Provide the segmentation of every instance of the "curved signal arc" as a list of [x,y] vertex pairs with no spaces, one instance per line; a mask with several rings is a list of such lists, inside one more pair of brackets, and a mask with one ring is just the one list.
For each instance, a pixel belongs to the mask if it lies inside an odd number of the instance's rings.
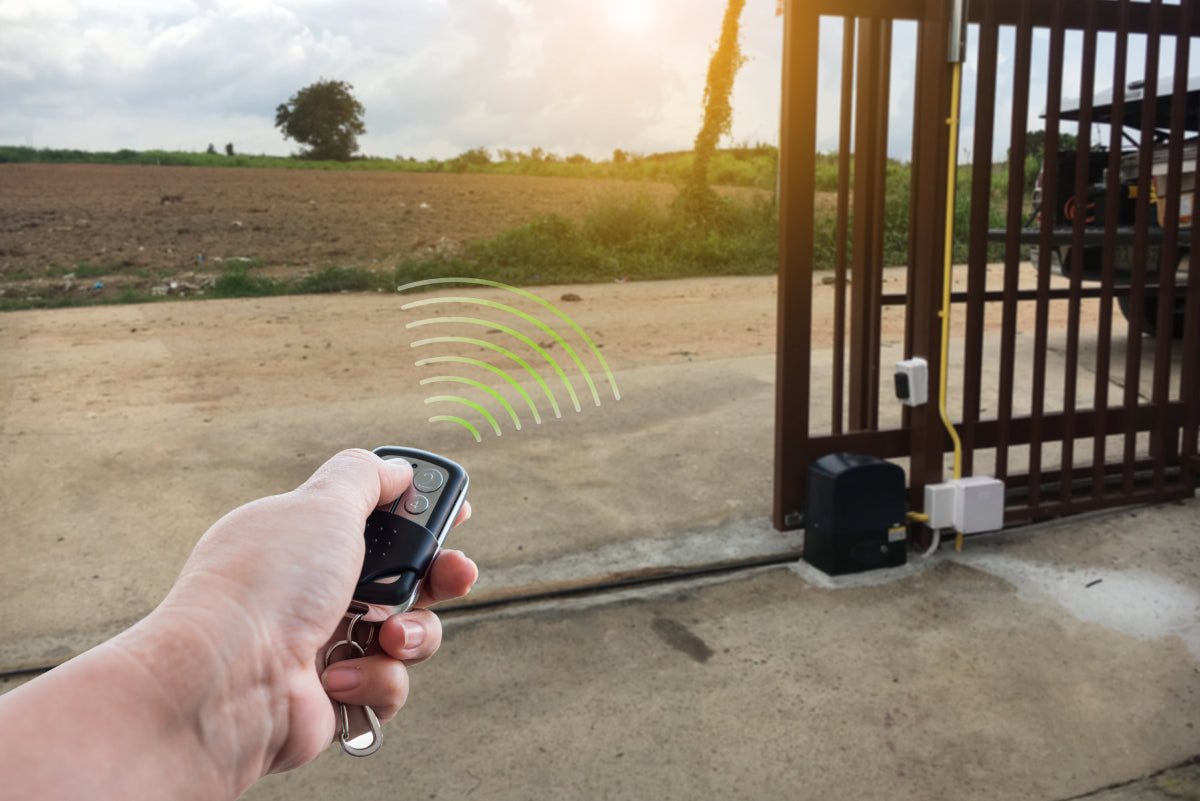
[[482,438],[475,426],[466,420],[457,416],[447,415],[438,415],[429,418],[429,422],[453,422],[461,425],[467,429],[473,436],[476,442],[481,442]]
[[445,303],[462,303],[483,306],[507,312],[534,324],[557,341],[576,364],[589,388],[596,406],[600,406],[600,400],[594,384],[588,372],[576,353],[564,339],[554,330],[537,318],[513,307],[490,300],[463,296],[459,297],[450,296],[414,301],[403,305],[400,309],[405,310],[421,306]]
[[500,427],[498,423],[492,415],[481,405],[469,399],[457,396],[433,396],[424,400],[426,404],[438,402],[453,402],[468,406],[482,415],[489,423],[498,437],[502,435]]
[[[419,367],[429,364],[446,363],[457,363],[468,364],[489,370],[504,378],[523,396],[532,413],[537,424],[541,424],[541,418],[536,406],[530,396],[518,382],[501,369],[480,360],[470,358],[450,355],[452,356],[441,356],[418,360],[415,364]],[[562,416],[554,398],[547,391],[557,418]]]
[[[572,385],[566,375],[556,361],[543,349],[532,340],[520,332],[506,326],[478,318],[460,317],[438,317],[407,323],[407,328],[437,323],[461,323],[481,326],[508,334],[518,339],[541,355],[554,370],[562,381],[570,396],[576,412],[582,411],[580,405]],[[401,308],[408,308],[407,305]]]
[[546,300],[528,291],[509,285],[485,279],[461,277],[457,278],[433,278],[416,281],[398,287],[398,292],[421,286],[450,283],[463,283],[487,286],[507,290],[532,300],[549,309],[573,328],[587,344],[600,363],[616,400],[620,400],[620,394],[614,377],[605,359],[588,335],[567,315]]
[[[514,361],[524,369],[536,380],[543,390],[555,412],[555,417],[562,417],[556,399],[540,375],[522,358],[501,346],[481,339],[450,336],[452,337],[435,337],[421,340],[411,343],[411,347],[416,347],[428,344],[449,343],[470,344],[494,350]],[[467,363],[483,366],[505,377],[515,387],[524,394],[524,390],[517,383],[501,370],[478,360],[474,360]],[[529,401],[539,425],[541,421],[534,406]]]
[[517,430],[521,430],[521,423],[511,404],[501,395],[489,386],[469,378],[448,375],[427,378],[420,381],[421,386],[432,383],[447,382],[462,383],[479,389],[489,394],[503,406],[510,416]]

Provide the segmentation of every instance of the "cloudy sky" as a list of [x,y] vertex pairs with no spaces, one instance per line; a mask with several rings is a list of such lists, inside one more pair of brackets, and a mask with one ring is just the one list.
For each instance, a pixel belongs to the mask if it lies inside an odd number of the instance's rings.
[[[362,153],[378,156],[450,157],[473,147],[527,149],[537,146],[553,152],[607,159],[615,148],[646,153],[690,148],[699,126],[705,71],[719,32],[725,0],[120,0],[0,0],[0,143],[52,148],[201,150],[231,142],[239,152],[285,155],[297,148],[274,129],[274,109],[301,88],[323,78],[348,81],[366,109]],[[736,78],[732,141],[778,141],[782,28],[773,0],[748,0],[742,19],[742,47],[749,60]],[[910,142],[915,26],[897,24],[890,153],[907,159]],[[836,112],[841,21],[827,19],[822,26],[821,150],[837,147]],[[1003,158],[1010,109],[1004,100],[1011,80],[1011,56],[1001,57],[996,153]],[[1045,32],[1036,36],[1032,124],[1044,105]],[[1078,37],[1070,39],[1066,95],[1078,89]],[[964,110],[973,109],[972,63],[967,65]],[[1139,42],[1133,41],[1131,79],[1140,75]],[[969,117],[962,134],[965,148],[971,141]],[[1098,88],[1111,86],[1111,76],[1098,78]]]
[[[241,152],[285,154],[296,148],[273,127],[274,109],[298,89],[322,78],[346,80],[364,107],[367,134],[359,139],[364,154],[449,157],[472,147],[528,149],[535,146],[564,154],[610,157],[614,148],[643,152],[689,149],[699,127],[705,70],[720,29],[725,0],[175,0],[0,0],[0,143],[41,147],[202,149],[232,141]],[[733,137],[739,140],[777,140],[782,31],[773,0],[750,0],[743,17],[743,49],[750,60],[739,74]]]

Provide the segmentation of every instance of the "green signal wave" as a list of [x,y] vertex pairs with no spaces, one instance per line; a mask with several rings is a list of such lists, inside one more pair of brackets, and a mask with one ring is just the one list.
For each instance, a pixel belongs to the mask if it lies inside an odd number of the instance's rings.
[[482,438],[477,429],[468,421],[460,417],[449,415],[438,415],[429,418],[429,422],[440,422],[444,421],[456,423],[466,428],[473,436],[476,442],[481,442]]
[[459,277],[420,279],[398,287],[397,291],[402,292],[408,289],[424,286],[453,283],[482,285],[506,290],[531,300],[548,309],[565,322],[582,338],[601,365],[616,400],[620,400],[620,394],[614,377],[602,353],[582,328],[571,318],[551,303],[535,294],[523,289],[502,283],[486,279]]
[[497,436],[501,436],[501,430],[499,424],[491,414],[481,405],[469,399],[457,396],[436,396],[425,399],[426,404],[438,402],[450,402],[457,403],[468,406],[478,412],[489,422]]
[[521,423],[511,404],[501,395],[489,386],[469,378],[454,376],[437,376],[424,379],[420,381],[421,385],[444,382],[462,383],[478,389],[490,395],[503,406],[510,416],[517,430],[521,430]]
[[[587,370],[573,348],[555,331],[532,314],[528,314],[519,309],[479,297],[464,297],[431,297],[427,300],[414,301],[403,305],[400,309],[408,309],[420,306],[431,306],[435,303],[471,303],[476,306],[482,306],[515,315],[534,324],[554,338],[554,342],[560,344],[583,375],[583,380],[587,381],[588,389],[592,391],[592,398],[596,405],[600,406],[600,396]],[[580,405],[576,400],[575,411],[580,410]],[[493,323],[492,327],[500,327]],[[572,398],[576,393],[572,392]]]
[[[500,376],[510,383],[524,398],[532,413],[536,423],[541,424],[541,419],[535,403],[521,385],[504,370],[477,359],[450,355],[429,358],[416,361],[416,366],[441,363],[457,363],[468,364],[486,369]],[[556,417],[562,417],[556,400],[543,380],[534,373],[534,374],[550,401]]]
[[[531,339],[515,329],[482,319],[465,317],[438,317],[417,321],[407,324],[408,328],[441,323],[460,323],[481,326],[508,334],[518,339],[541,355],[554,370],[566,388],[571,399],[576,412],[581,410],[580,404],[572,385],[566,375],[558,364],[547,352]],[[401,308],[406,310],[411,304],[407,304]],[[597,396],[596,404],[600,404]]]

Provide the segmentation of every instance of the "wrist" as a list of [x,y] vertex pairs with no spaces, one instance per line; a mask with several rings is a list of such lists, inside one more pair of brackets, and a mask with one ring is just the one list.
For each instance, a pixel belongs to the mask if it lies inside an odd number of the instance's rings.
[[161,735],[160,756],[180,780],[179,794],[164,793],[169,797],[236,798],[268,771],[271,758],[285,734],[276,718],[279,711],[272,703],[279,672],[273,664],[265,664],[242,626],[230,625],[231,616],[214,609],[194,610],[163,604],[145,619],[107,645],[135,688],[137,703],[144,705]]

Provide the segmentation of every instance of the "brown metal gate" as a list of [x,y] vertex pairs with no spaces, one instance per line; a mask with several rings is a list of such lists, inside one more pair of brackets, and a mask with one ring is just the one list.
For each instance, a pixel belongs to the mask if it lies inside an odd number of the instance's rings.
[[[1200,11],[1191,0],[1179,5],[1121,0],[972,0],[969,9],[975,67],[963,90],[975,98],[973,113],[960,123],[972,129],[970,162],[959,161],[969,226],[967,264],[954,267],[951,317],[955,325],[948,371],[948,413],[962,442],[961,475],[987,474],[1004,480],[1006,524],[1126,504],[1192,496],[1196,485],[1200,347],[1200,279],[1188,280],[1190,225],[1178,224],[1185,142],[1199,133],[1185,103],[1193,37],[1200,34]],[[955,0],[789,0],[785,15],[784,84],[780,169],[780,265],[774,522],[781,529],[801,526],[807,467],[822,455],[849,450],[907,463],[910,509],[921,510],[924,486],[946,480],[953,447],[938,410],[945,226],[953,69],[947,56]],[[1069,231],[1056,230],[1050,213],[1026,227],[1025,132],[1042,124],[1028,113],[1032,92],[1045,94],[1045,175],[1058,173],[1064,73],[1068,68],[1079,74],[1076,163],[1091,163],[1093,143],[1109,148],[1104,184],[1107,216],[1099,228],[1079,213]],[[821,41],[821,18],[842,20],[836,218],[831,300],[816,268],[816,160],[822,47],[837,49],[838,41]],[[914,81],[907,265],[896,272],[883,263],[888,181],[889,87],[895,74],[913,75]],[[929,361],[931,403],[901,410],[891,393],[893,362],[915,355]],[[1122,144],[1139,132],[1137,165],[1135,225],[1117,225]],[[1133,36],[1144,51],[1141,125],[1122,124]],[[1012,99],[1006,187],[993,190],[993,145],[998,107]],[[1162,48],[1174,47],[1168,131],[1155,124]],[[1149,175],[1155,151],[1167,153],[1165,223],[1156,227]],[[832,347],[815,347],[812,311],[816,293],[833,306]],[[916,32],[916,59],[903,64],[893,53],[898,24]],[[1093,94],[1111,83],[1112,125],[1099,126],[1093,118]],[[1123,246],[1136,256],[1130,281],[1115,280],[1115,255]],[[1176,299],[1186,306],[1181,340],[1170,337]],[[1145,309],[1161,311],[1153,338],[1141,336]],[[1012,98],[995,96],[1000,69],[1011,70]],[[1070,253],[1064,278],[1050,278],[1054,252]],[[1084,261],[1088,253],[1097,258],[1102,281],[1084,281]],[[884,322],[903,315],[903,340],[883,336]],[[1049,179],[1041,196],[1044,210],[1062,201]],[[1064,66],[1067,37],[1077,43],[1082,60]],[[1045,58],[1045,86],[1032,82],[1034,58]],[[1074,198],[1091,192],[1086,170],[1078,170]],[[1153,271],[1145,254],[1156,251],[1167,269]],[[1037,245],[1034,264],[1022,263],[1022,247]],[[1104,36],[1106,58],[1096,57]],[[1131,308],[1127,322],[1117,306]]]

